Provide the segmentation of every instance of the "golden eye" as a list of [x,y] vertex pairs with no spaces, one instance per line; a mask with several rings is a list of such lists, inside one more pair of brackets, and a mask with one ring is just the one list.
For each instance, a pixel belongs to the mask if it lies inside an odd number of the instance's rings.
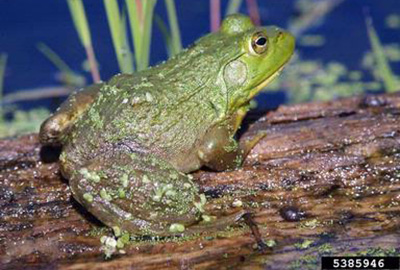
[[259,33],[254,34],[252,38],[251,45],[252,49],[256,54],[260,54],[264,53],[267,49],[268,42],[267,38],[265,34],[261,32],[257,32]]

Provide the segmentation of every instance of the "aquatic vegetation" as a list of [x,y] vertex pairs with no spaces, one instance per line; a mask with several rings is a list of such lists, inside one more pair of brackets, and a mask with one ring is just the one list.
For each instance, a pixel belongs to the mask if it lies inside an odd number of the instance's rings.
[[399,83],[397,82],[395,77],[391,69],[378,36],[374,27],[373,26],[371,17],[367,17],[366,20],[367,29],[370,42],[377,67],[378,75],[379,79],[382,81],[386,92],[393,92],[399,89]]
[[168,14],[169,26],[170,24],[171,32],[170,36],[171,44],[171,52],[170,56],[172,56],[178,54],[182,49],[181,35],[180,32],[177,17],[175,5],[174,0],[165,0],[166,5]]
[[400,90],[400,81],[397,75],[393,73],[390,67],[392,63],[400,61],[400,48],[399,44],[392,44],[382,45],[376,32],[371,24],[367,22],[367,30],[370,40],[372,50],[365,53],[361,61],[363,69],[359,70],[351,70],[343,63],[333,61],[326,63],[316,60],[303,60],[299,54],[293,58],[290,65],[283,71],[281,76],[271,83],[264,91],[282,90],[286,91],[289,103],[294,103],[312,101],[327,101],[335,98],[352,96],[358,94],[362,94],[366,92],[392,92]]
[[127,35],[126,23],[124,15],[121,16],[117,0],[104,0],[104,4],[107,16],[107,20],[109,25],[110,30],[113,44],[116,56],[121,73],[133,73],[134,69],[132,57],[132,54],[129,48],[128,40]]
[[90,64],[90,68],[92,76],[94,82],[98,82],[101,80],[95,57],[89,26],[83,4],[81,0],[67,0],[68,5],[72,16],[73,21],[82,45],[85,48],[87,57]]
[[43,53],[44,56],[59,70],[61,75],[60,80],[64,85],[75,88],[79,88],[86,85],[86,81],[85,77],[78,73],[72,70],[60,56],[53,50],[44,43],[38,43],[37,46],[38,50]]
[[10,121],[6,121],[0,122],[0,137],[9,137],[22,134],[34,132],[38,132],[41,123],[48,117],[50,113],[47,109],[41,108],[37,108],[28,111],[16,110],[12,111],[12,117]]
[[399,29],[400,27],[400,15],[398,14],[390,14],[385,18],[386,26],[389,28],[395,29]]
[[[27,112],[15,109],[15,106],[7,105],[1,102],[0,107],[0,137],[7,137],[30,132],[34,131],[38,131],[38,129],[43,120],[50,114],[48,110],[41,108],[31,110]],[[4,101],[3,93],[3,89],[5,73],[7,61],[7,55],[3,53],[0,56],[0,102]],[[12,121],[7,121],[5,116],[9,113],[13,114],[12,115]]]

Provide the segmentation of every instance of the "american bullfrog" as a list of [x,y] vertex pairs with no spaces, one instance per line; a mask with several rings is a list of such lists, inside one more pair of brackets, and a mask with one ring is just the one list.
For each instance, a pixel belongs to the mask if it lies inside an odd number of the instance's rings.
[[62,175],[68,179],[73,197],[91,213],[105,224],[133,234],[165,236],[198,231],[206,227],[234,222],[242,213],[213,220],[205,213],[206,196],[201,194],[189,173],[205,166],[214,170],[229,170],[240,166],[244,158],[262,135],[241,143],[237,142],[234,137],[249,107],[250,100],[279,73],[293,53],[295,41],[292,35],[274,26],[257,28],[246,15],[231,15],[224,20],[219,31],[200,38],[189,48],[167,61],[149,69],[132,74],[118,74],[106,82],[95,84],[73,94],[61,106],[56,113],[41,125],[40,140],[43,144],[63,146],[60,161]]

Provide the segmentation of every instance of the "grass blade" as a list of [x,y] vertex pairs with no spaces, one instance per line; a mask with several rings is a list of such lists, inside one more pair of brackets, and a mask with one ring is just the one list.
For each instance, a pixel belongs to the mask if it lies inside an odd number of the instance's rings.
[[226,16],[237,13],[239,13],[239,10],[242,4],[242,0],[230,0],[228,4],[228,6],[226,12]]
[[309,11],[303,14],[298,18],[290,22],[288,31],[296,37],[300,36],[309,29],[314,26],[332,11],[341,4],[344,3],[344,0],[322,0],[317,2],[313,2],[312,9]]
[[156,0],[145,0],[143,6],[143,27],[142,32],[141,49],[141,53],[139,56],[140,61],[136,64],[138,64],[138,70],[140,66],[140,70],[146,69],[149,65],[150,51],[150,47],[152,32],[152,26],[154,9],[156,2]]
[[140,70],[139,64],[140,60],[140,56],[142,52],[141,50],[142,30],[143,21],[142,14],[142,8],[140,0],[126,0],[125,2],[127,7],[130,26],[135,55],[135,59],[138,70]]
[[67,0],[67,1],[73,21],[74,25],[82,44],[85,49],[86,53],[90,66],[92,77],[94,82],[98,82],[101,81],[96,59],[95,57],[94,50],[92,44],[90,32],[83,4],[81,0]]
[[[6,66],[7,60],[7,55],[4,53],[0,55],[0,100],[2,100],[3,95],[4,79]],[[0,105],[0,122],[1,124],[4,120],[3,110],[3,106]]]
[[60,80],[68,86],[75,87],[79,87],[79,88],[84,86],[86,82],[84,77],[74,72],[60,57],[60,56],[49,47],[43,43],[38,43],[37,46],[38,50],[43,53],[46,58],[59,70],[62,76]]
[[179,27],[174,0],[165,0],[165,2],[167,9],[169,24],[171,31],[171,49],[172,56],[179,53],[182,49],[181,37]]
[[72,69],[62,60],[58,54],[45,44],[43,43],[38,43],[37,46],[38,50],[44,54],[54,66],[56,66],[61,72],[68,73],[73,73]]
[[381,78],[383,82],[386,92],[394,92],[399,89],[396,85],[396,79],[390,67],[388,59],[386,57],[381,43],[374,27],[373,28],[373,23],[371,17],[367,15],[366,22],[367,30],[373,54],[377,63],[377,67]]
[[5,95],[1,101],[1,105],[7,105],[12,104],[16,102],[36,100],[44,99],[46,98],[65,97],[71,94],[74,89],[69,87],[59,86],[50,86],[48,87],[41,87],[34,89],[31,88],[27,90],[19,90],[15,92]]
[[126,9],[124,9],[122,13],[121,28],[122,34],[121,34],[123,50],[127,55],[126,56],[127,59],[125,60],[132,66],[132,70],[134,71],[134,67],[133,54],[131,50],[130,49],[128,33],[127,26],[127,16]]
[[81,0],[67,0],[68,5],[70,10],[73,21],[79,37],[83,46],[89,46],[91,43],[92,45],[90,32],[85,12],[83,4]]
[[163,36],[164,40],[166,44],[167,52],[169,57],[172,57],[173,55],[173,50],[172,46],[171,35],[165,23],[161,18],[161,17],[156,14],[155,13],[154,19],[156,24]]
[[126,35],[125,27],[122,26],[124,22],[121,18],[117,0],[104,0],[104,5],[106,10],[107,18],[111,34],[112,40],[118,63],[121,73],[133,73],[133,63],[131,58],[131,54],[128,48],[125,47],[127,38]]

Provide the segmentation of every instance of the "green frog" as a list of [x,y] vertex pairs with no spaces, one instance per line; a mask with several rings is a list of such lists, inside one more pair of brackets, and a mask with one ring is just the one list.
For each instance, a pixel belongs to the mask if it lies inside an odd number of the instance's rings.
[[118,74],[106,82],[95,84],[73,94],[61,105],[57,112],[42,124],[39,136],[42,144],[63,146],[60,161],[62,174],[69,182],[73,197],[91,213],[107,226],[116,227],[131,234],[165,236],[197,232],[209,227],[215,227],[235,222],[244,212],[214,219],[205,211],[206,197],[200,192],[189,173],[204,166],[217,171],[237,168],[254,145],[263,135],[238,143],[234,137],[249,107],[249,101],[280,72],[293,53],[295,42],[292,35],[274,26],[266,27],[256,27],[247,16],[237,14],[226,17],[218,32],[211,33],[199,39],[190,47],[169,60],[149,69],[132,74]]

